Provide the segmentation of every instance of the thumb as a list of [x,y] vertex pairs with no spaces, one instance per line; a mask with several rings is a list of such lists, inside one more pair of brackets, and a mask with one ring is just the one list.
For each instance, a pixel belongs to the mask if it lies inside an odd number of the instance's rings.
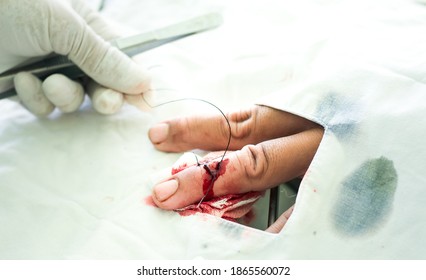
[[149,90],[149,79],[142,67],[106,41],[93,30],[80,15],[69,6],[55,0],[56,11],[52,16],[50,23],[51,34],[50,39],[53,51],[62,55],[66,55],[79,67],[94,80],[102,85],[127,94],[139,94]]

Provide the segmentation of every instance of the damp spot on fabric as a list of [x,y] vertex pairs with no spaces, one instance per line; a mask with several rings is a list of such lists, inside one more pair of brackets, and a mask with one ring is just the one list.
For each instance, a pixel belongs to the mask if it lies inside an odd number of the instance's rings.
[[397,187],[398,176],[392,161],[384,157],[372,159],[366,161],[343,181],[336,203],[332,211],[332,219],[335,227],[340,233],[350,236],[359,236],[376,231],[385,222],[391,211],[395,192]]
[[350,136],[355,135],[357,131],[359,121],[362,114],[361,106],[358,101],[352,100],[346,97],[340,96],[335,93],[330,93],[320,102],[317,108],[316,113],[317,118],[332,132],[340,139],[346,140],[350,139]]
[[239,240],[242,238],[244,231],[243,227],[239,226],[236,226],[236,224],[227,222],[223,222],[221,223],[220,224],[220,230],[226,237],[230,239]]

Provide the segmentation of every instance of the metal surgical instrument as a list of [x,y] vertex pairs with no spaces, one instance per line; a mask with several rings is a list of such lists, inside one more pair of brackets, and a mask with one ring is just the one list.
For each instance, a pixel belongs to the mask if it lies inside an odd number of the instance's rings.
[[[110,42],[113,45],[129,56],[135,55],[194,34],[214,28],[218,26],[222,23],[222,18],[220,14],[216,13],[211,13],[197,17],[175,24],[148,32],[114,40]],[[17,67],[0,74],[0,89],[6,89],[6,91],[0,93],[0,99],[7,98],[17,94],[13,86],[13,80],[16,74],[23,71],[31,73],[42,79],[54,73],[59,73],[64,75],[71,79],[75,79],[87,76],[84,72],[65,56],[55,55],[25,66]]]

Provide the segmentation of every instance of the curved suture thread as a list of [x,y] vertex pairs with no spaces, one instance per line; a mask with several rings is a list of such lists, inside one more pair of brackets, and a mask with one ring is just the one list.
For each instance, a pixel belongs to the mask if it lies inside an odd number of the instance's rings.
[[[212,103],[206,100],[198,98],[192,98],[192,97],[176,99],[164,102],[159,104],[151,105],[145,98],[142,93],[142,98],[145,103],[151,108],[156,108],[165,105],[178,102],[187,101],[196,101],[205,103],[212,106],[217,109],[226,121],[229,130],[229,134],[227,142],[226,147],[223,154],[214,171],[211,170],[205,162],[203,165],[203,167],[210,176],[210,180],[211,182],[207,190],[204,195],[201,199],[197,206],[197,209],[205,199],[211,190],[213,186],[216,179],[217,179],[216,175],[220,168],[225,156],[229,149],[232,136],[231,127],[229,120],[224,113],[219,107]],[[173,89],[152,89],[151,91],[160,91],[171,90]],[[197,162],[197,166],[199,166],[198,158],[196,157]]]

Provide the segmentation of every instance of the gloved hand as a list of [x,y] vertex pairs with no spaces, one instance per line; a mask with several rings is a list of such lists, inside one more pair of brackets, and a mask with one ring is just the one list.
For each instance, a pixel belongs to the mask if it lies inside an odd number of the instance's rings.
[[[92,82],[87,86],[87,90],[92,99],[93,106],[99,112],[106,114],[114,113],[119,110],[124,100],[123,95],[139,95],[149,89],[149,79],[140,66],[107,42],[112,39],[118,37],[116,32],[112,28],[98,13],[92,10],[81,0],[1,0],[0,5],[0,68],[13,67],[31,58],[55,53],[67,56],[97,83]],[[15,88],[21,101],[27,109],[37,115],[47,115],[53,111],[55,106],[64,112],[71,112],[77,110],[83,101],[85,91],[81,85],[60,74],[51,75],[43,82],[29,73],[20,73],[14,78]]]

